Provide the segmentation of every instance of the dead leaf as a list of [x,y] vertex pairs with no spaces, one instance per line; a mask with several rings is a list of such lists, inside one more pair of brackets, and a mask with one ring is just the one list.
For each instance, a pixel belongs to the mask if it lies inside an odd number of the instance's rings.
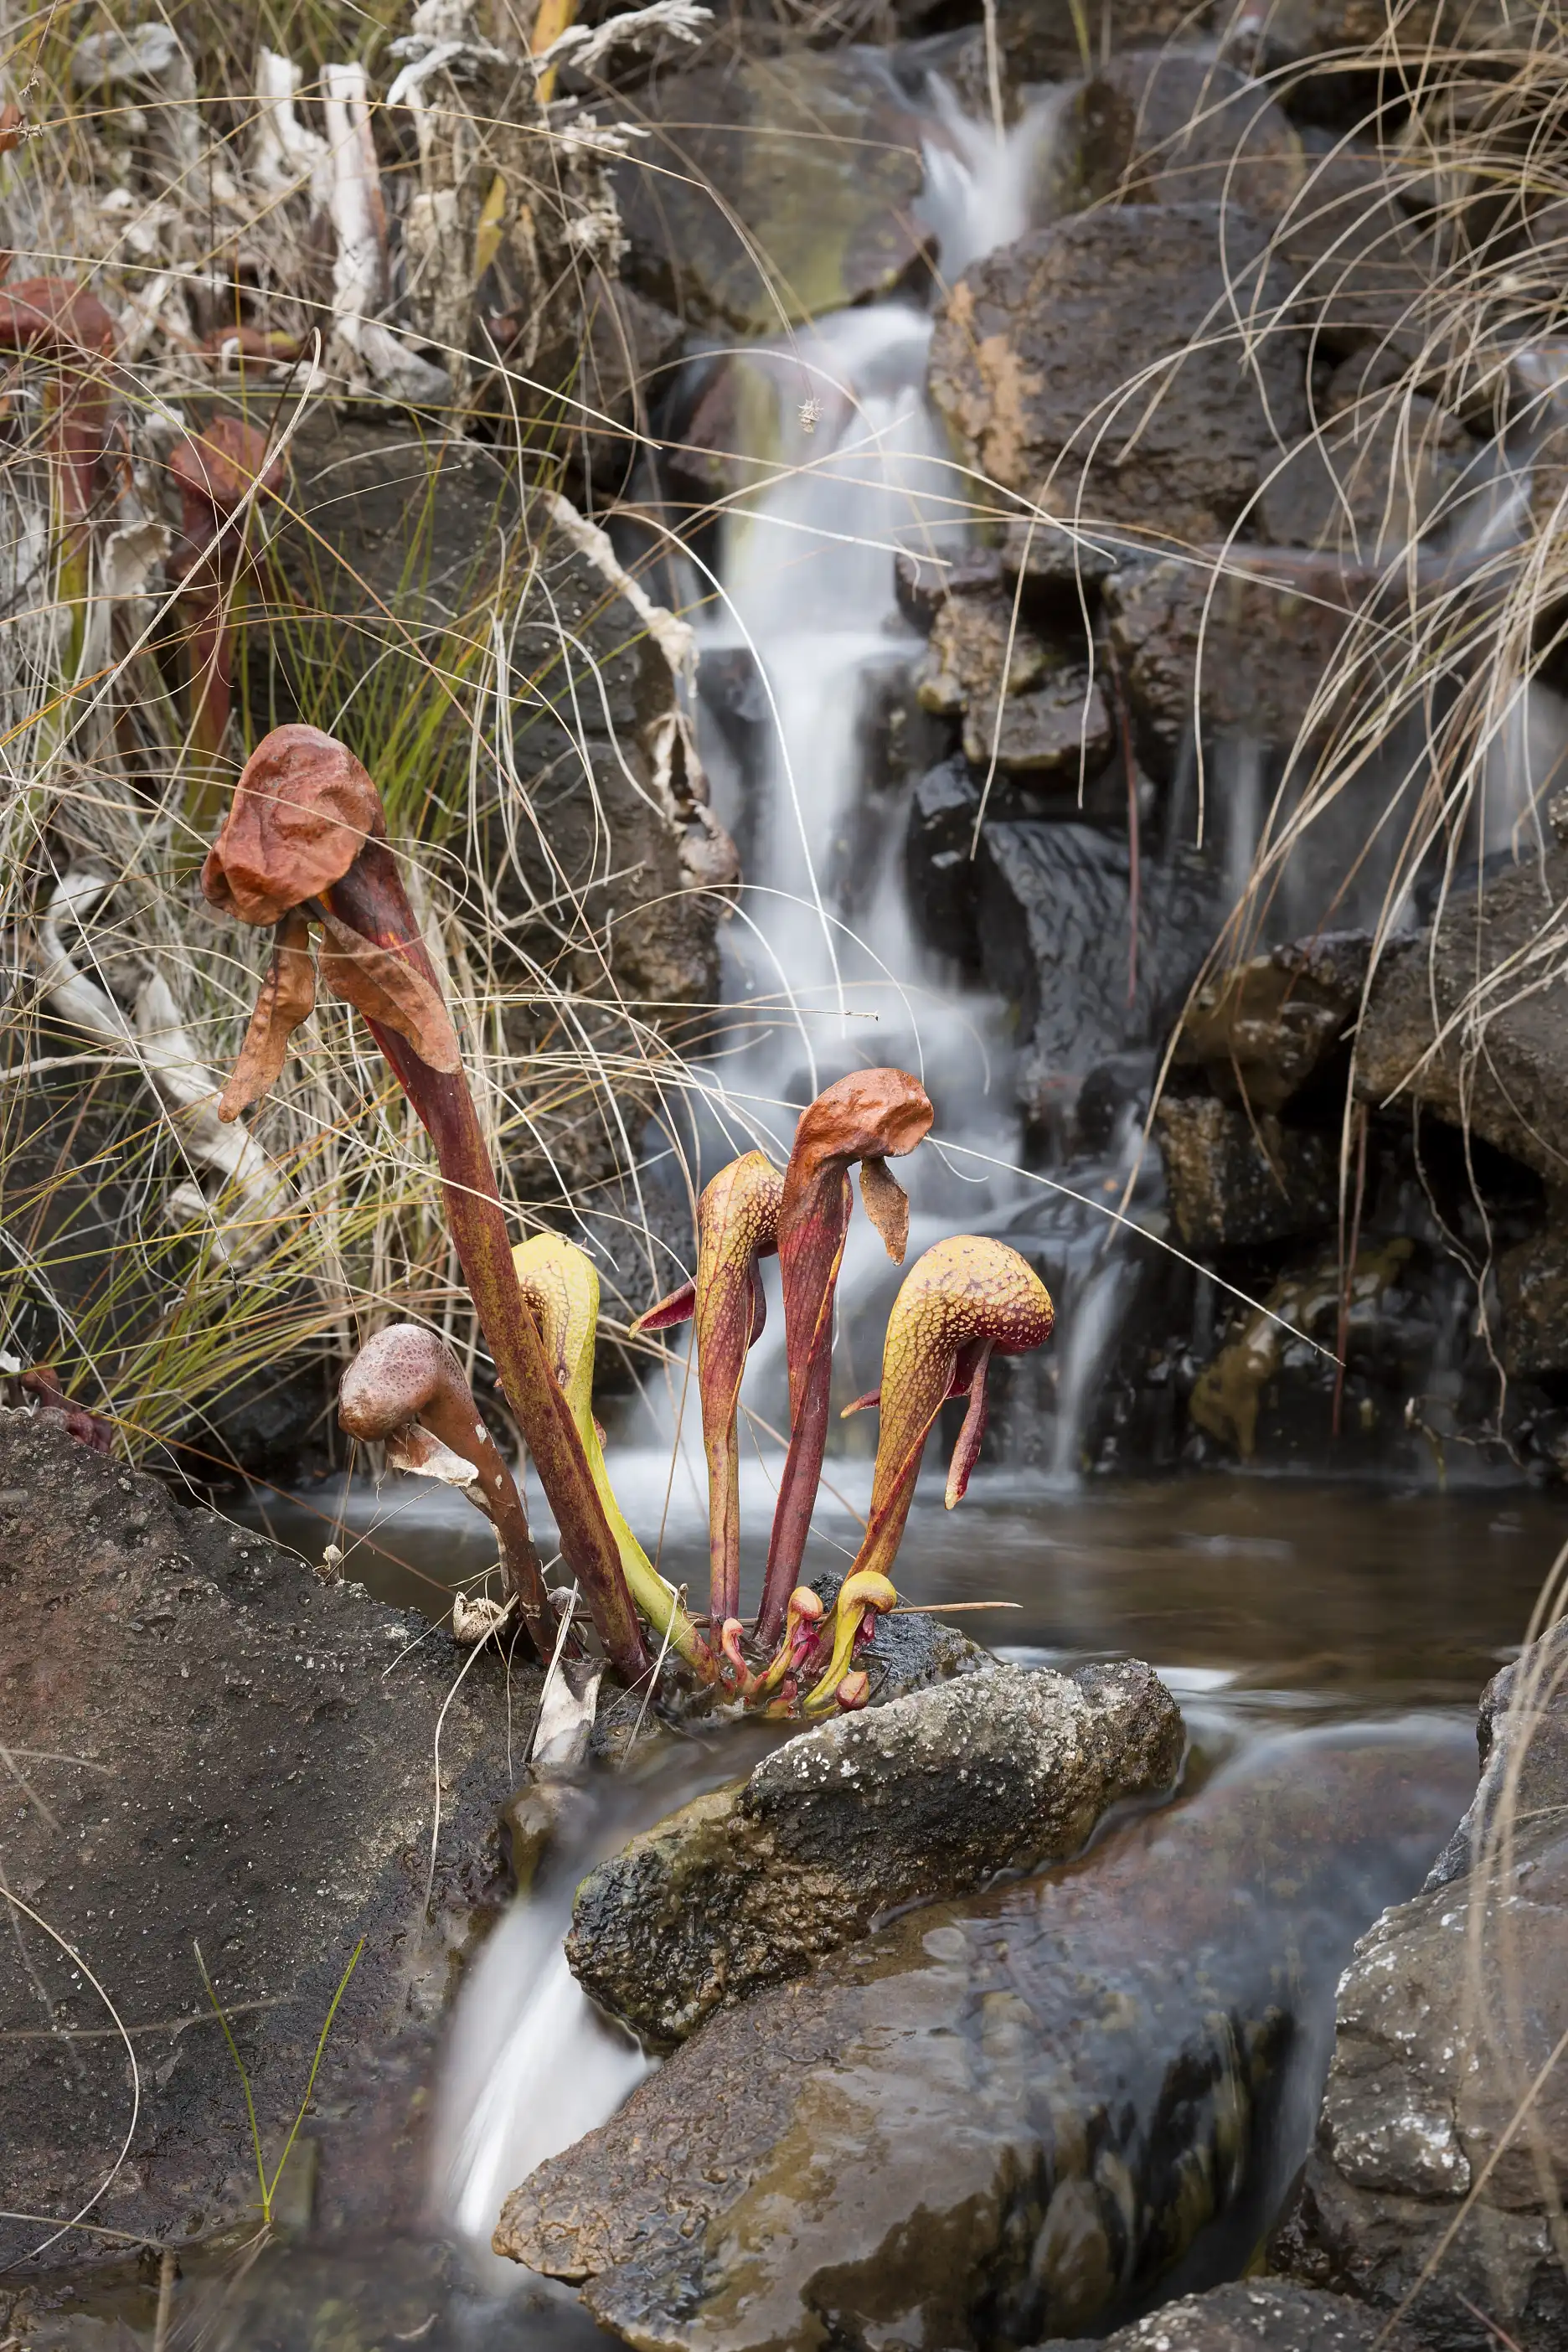
[[321,978],[327,987],[367,1018],[404,1037],[430,1068],[450,1075],[462,1066],[458,1042],[449,1016],[438,993],[405,957],[365,939],[328,910],[323,918],[327,939],[320,961]]
[[228,1123],[270,1091],[282,1073],[291,1035],[314,1010],[315,977],[310,950],[308,918],[296,909],[278,923],[270,962],[237,1059],[218,1102],[218,1118]]
[[909,1196],[889,1171],[884,1160],[868,1158],[861,1163],[860,1184],[863,1202],[868,1218],[879,1234],[890,1258],[900,1265],[907,1251],[910,1220]]
[[258,744],[240,774],[230,810],[203,867],[202,887],[209,904],[250,924],[272,923],[310,898],[318,897],[346,874],[367,841],[385,838],[384,816],[376,785],[346,746],[314,727],[294,723],[274,730]]

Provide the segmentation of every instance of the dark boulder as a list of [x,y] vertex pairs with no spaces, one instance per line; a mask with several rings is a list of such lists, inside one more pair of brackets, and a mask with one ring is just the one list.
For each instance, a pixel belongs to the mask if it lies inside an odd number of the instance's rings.
[[[494,1823],[509,1786],[507,1722],[527,1728],[539,1677],[518,1662],[507,1673],[487,1652],[461,1683],[451,1642],[346,1583],[323,1583],[295,1556],[207,1511],[179,1507],[159,1484],[79,1444],[52,1416],[0,1412],[0,1674],[14,1784],[5,1844],[14,1958],[0,1991],[0,2135],[8,2208],[65,2222],[87,2207],[110,2231],[183,2240],[248,2216],[258,2190],[241,2080],[210,2007],[193,1946],[200,1952],[243,2056],[268,2162],[279,2161],[335,1990],[362,1937],[365,1945],[338,2009],[288,2190],[292,2210],[314,2164],[319,2216],[416,2223],[425,2191],[411,2127],[431,2083],[436,2027],[462,1951],[510,1889]],[[3,2259],[26,2262],[50,2226],[0,2220]],[[440,1730],[441,1829],[432,1846],[437,1725]],[[50,2246],[54,2263],[81,2258],[80,2240]],[[135,2081],[114,2016],[130,2029]]]
[[1300,136],[1265,89],[1223,60],[1174,48],[1129,50],[1107,59],[1068,97],[1047,153],[1046,174],[1049,208],[1053,215],[1110,200],[1129,205],[1205,202],[1269,223],[1284,214],[1300,192],[1305,170]]
[[1431,2352],[1479,2352],[1504,2338],[1525,2352],[1557,2352],[1568,2339],[1568,2282],[1561,2247],[1563,2152],[1568,2142],[1568,2089],[1560,2059],[1568,2027],[1568,1986],[1561,1963],[1568,1918],[1568,1714],[1563,1694],[1568,1647],[1561,1627],[1494,1680],[1481,1704],[1480,1734],[1485,1771],[1476,1801],[1422,1893],[1384,1915],[1361,1943],[1341,1986],[1333,2060],[1299,2204],[1274,2250],[1279,2263],[1307,2282],[1353,2294],[1383,2315],[1397,2308]]
[[1076,1853],[1111,1803],[1169,1790],[1181,1762],[1184,1734],[1176,1705],[1146,1665],[1084,1669],[1075,1677],[1011,1667],[969,1676],[797,1736],[758,1765],[748,1780],[697,1800],[589,1874],[578,1891],[567,1951],[574,1971],[596,2000],[659,2046],[684,2040],[713,2011],[805,1970],[826,1953],[858,1938],[888,1909],[974,1891],[1000,1871],[1025,1869]]
[[980,813],[980,792],[966,761],[957,756],[932,768],[918,781],[911,794],[904,852],[906,894],[917,935],[927,949],[971,972],[979,967],[980,952],[974,910],[975,830]]
[[1025,1088],[1047,1087],[1061,1078],[1079,1080],[1098,1062],[1149,1037],[1176,1012],[1212,943],[1217,913],[1205,878],[1181,863],[1145,867],[1140,877],[1136,953],[1131,950],[1131,865],[1127,842],[1082,824],[1027,820],[986,824],[980,852],[976,905],[982,961],[988,982],[1017,1007],[1019,1037],[1029,1040]]
[[1389,563],[1441,514],[1454,514],[1457,494],[1475,462],[1476,446],[1458,419],[1423,397],[1375,395],[1320,424],[1269,475],[1257,506],[1260,534],[1276,544],[1337,551],[1352,563]]
[[1536,1233],[1501,1255],[1498,1264],[1498,1286],[1503,1322],[1503,1358],[1505,1370],[1515,1378],[1530,1378],[1568,1372],[1568,1194],[1549,1191],[1545,1218]]
[[[1207,562],[1170,559],[1125,564],[1104,583],[1110,641],[1120,662],[1140,758],[1156,779],[1169,780],[1195,724],[1208,734],[1234,734],[1282,749],[1321,738],[1334,719],[1339,699],[1324,688],[1366,593],[1365,583],[1346,576],[1334,558],[1293,559],[1288,551],[1257,551],[1244,570],[1237,562],[1220,574]],[[1373,685],[1364,667],[1358,675],[1370,693]]]
[[1167,1811],[1117,1828],[1081,1863],[1041,1879],[1005,1883],[966,1903],[913,1912],[823,1961],[811,1975],[716,2015],[637,2091],[614,2120],[536,2171],[505,2203],[496,2249],[585,2287],[590,2313],[643,2352],[751,2352],[837,2341],[972,2347],[1079,2332],[1143,2297],[1185,2252],[1220,2278],[1242,2263],[1299,2161],[1327,2046],[1335,1978],[1365,1919],[1415,1885],[1474,1780],[1473,1751],[1453,1726],[1290,1735],[1253,1748]]
[[1338,359],[1373,348],[1395,355],[1403,366],[1419,359],[1431,324],[1426,316],[1439,269],[1439,256],[1400,203],[1397,182],[1377,152],[1345,141],[1327,144],[1308,155],[1304,179],[1275,233],[1275,251],[1292,277],[1292,311],[1312,339],[1312,350]]
[[1280,325],[1244,345],[1237,318],[1267,319],[1288,292],[1268,267],[1263,233],[1244,215],[1186,203],[1104,209],[1040,228],[973,265],[950,292],[937,320],[931,357],[930,387],[963,464],[1052,514],[1122,526],[1148,540],[1201,541],[1220,538],[1246,509],[1279,452],[1306,431],[1303,349],[1293,331]]
[[1235,1109],[1211,1097],[1167,1097],[1162,1100],[1155,1118],[1172,1214],[1183,1247],[1196,1252],[1254,1246],[1331,1227],[1339,1213],[1338,1155],[1330,1139],[1310,1131],[1287,1128],[1272,1114]]
[[1568,849],[1556,845],[1447,898],[1433,929],[1398,940],[1378,963],[1356,1042],[1357,1092],[1374,1104],[1399,1097],[1456,1126],[1463,1126],[1557,1186],[1568,1183],[1568,977],[1543,950],[1552,932],[1555,908],[1568,893]]

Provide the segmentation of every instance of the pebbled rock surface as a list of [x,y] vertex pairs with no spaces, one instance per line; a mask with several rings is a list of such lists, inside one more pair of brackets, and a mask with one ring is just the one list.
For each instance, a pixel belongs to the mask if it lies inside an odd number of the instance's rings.
[[1568,1983],[1562,1967],[1568,1917],[1568,1637],[1561,1626],[1489,1685],[1479,1720],[1485,1774],[1474,1802],[1419,1895],[1383,1916],[1361,1943],[1341,1986],[1332,2064],[1299,2204],[1274,2249],[1279,2264],[1306,2281],[1354,2294],[1384,2312],[1407,2304],[1410,2326],[1432,2352],[1478,2352],[1503,2338],[1528,2352],[1556,2352],[1568,2339],[1568,2280],[1562,2242],[1564,2148],[1568,2148],[1568,2078],[1547,2063],[1568,2029]]
[[[275,2164],[300,2102],[333,1991],[360,1937],[365,1947],[336,2016],[288,2200],[317,2164],[317,2219],[417,2217],[425,2189],[413,2133],[429,2074],[436,2020],[468,1939],[510,1885],[492,1831],[509,1786],[505,1675],[499,1659],[481,1655],[447,1708],[441,1737],[442,1804],[432,1924],[424,1923],[437,1718],[458,1671],[450,1642],[349,1583],[323,1586],[296,1557],[79,1444],[51,1418],[0,1411],[0,1719],[12,1766],[0,1811],[5,1884],[37,1919],[13,1909],[0,2001],[0,2205],[65,2221],[88,2205],[108,2229],[179,2240],[249,2213],[257,2186],[240,2082],[206,1999],[192,1946],[197,1942],[247,2067],[265,2148]],[[25,2262],[48,2228],[0,2220],[0,2263]],[[513,1665],[510,1714],[526,1734],[539,1677]],[[134,2124],[131,2072],[104,1996],[129,2029],[139,2068]],[[80,2261],[83,2240],[55,2244],[47,2260]]]
[[[1268,2277],[1250,2277],[1163,2305],[1135,2323],[1095,2342],[1108,2352],[1373,2352],[1380,2342],[1391,2352],[1419,2352],[1410,2331],[1397,2326],[1384,2336],[1385,2318],[1347,2298]],[[1051,2352],[1089,2352],[1088,2341],[1065,2344],[1058,2340]]]
[[857,1938],[887,1908],[971,1892],[999,1871],[1023,1869],[1074,1853],[1111,1803],[1168,1790],[1180,1768],[1184,1735],[1177,1705],[1146,1665],[1083,1668],[1074,1677],[1010,1666],[960,1679],[796,1736],[760,1764],[745,1782],[698,1799],[589,1874],[578,1891],[566,1954],[574,1973],[595,2000],[660,2046],[684,2040],[713,2011],[807,1969],[825,1953]]
[[614,2120],[541,2168],[505,2203],[497,2251],[586,2286],[588,2311],[643,2352],[774,2352],[847,2342],[973,2348],[1084,2331],[1141,2300],[1184,2253],[1210,2283],[1241,2266],[1300,2158],[1331,2031],[1333,1985],[1355,1936],[1382,1904],[1414,1888],[1474,1781],[1473,1748],[1458,1726],[1410,1725],[1287,1735],[1253,1747],[1171,1808],[1119,1827],[1078,1864],[957,1904],[910,1913],[794,1981],[716,2015],[637,2091]]
[[973,265],[952,289],[936,320],[930,369],[930,388],[963,463],[1054,514],[1121,524],[1163,543],[1215,540],[1237,520],[1282,450],[1302,436],[1308,422],[1302,344],[1284,325],[1258,337],[1252,362],[1243,360],[1235,317],[1268,319],[1287,290],[1267,268],[1263,233],[1244,215],[1199,203],[1100,209],[1041,228]]

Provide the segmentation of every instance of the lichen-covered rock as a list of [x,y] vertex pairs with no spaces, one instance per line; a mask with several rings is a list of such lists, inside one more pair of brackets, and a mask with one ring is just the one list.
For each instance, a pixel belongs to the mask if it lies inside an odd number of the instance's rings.
[[[510,1885],[492,1832],[508,1786],[508,1714],[526,1726],[538,1673],[484,1654],[455,1691],[452,1643],[350,1583],[322,1584],[298,1557],[208,1511],[180,1507],[159,1483],[85,1448],[52,1416],[0,1411],[0,1683],[13,1796],[5,1828],[5,1882],[22,1904],[6,1924],[12,1958],[0,1976],[0,2136],[7,2207],[65,2220],[89,2206],[108,2231],[174,2241],[252,2217],[257,2183],[240,2078],[211,2011],[194,1945],[234,2026],[269,2161],[275,2165],[299,2106],[335,1989],[362,1936],[365,1944],[334,2018],[304,2139],[285,2187],[289,2210],[317,2159],[317,2216],[416,2226],[426,2189],[411,2127],[432,2079],[436,2026],[477,1914],[504,1903]],[[0,2218],[0,2263],[24,2260],[50,2227]],[[426,1913],[437,1719],[443,1794],[431,1917]],[[132,2083],[114,2013],[133,2030],[139,2106],[122,2165],[115,2162],[132,2121]],[[91,2237],[49,2250],[55,2263],[113,2249]],[[387,2157],[367,2179],[359,2133],[377,2137]]]
[[1026,1868],[1075,1853],[1111,1802],[1168,1789],[1180,1763],[1184,1734],[1176,1705],[1146,1665],[1084,1669],[1075,1677],[1008,1667],[950,1683],[799,1735],[764,1760],[745,1782],[697,1800],[589,1874],[579,1890],[566,1952],[574,1971],[595,1999],[658,2044],[683,2041],[714,2011],[808,1968],[824,1954],[862,1935],[879,1911],[973,1890],[999,1870]]
[[1102,208],[1039,229],[973,264],[952,289],[935,323],[930,386],[964,465],[1056,515],[1120,524],[1158,541],[1204,541],[1221,538],[1245,509],[1280,450],[1303,435],[1308,422],[1302,344],[1289,327],[1268,322],[1288,291],[1266,264],[1264,233],[1244,215],[1199,203]]
[[1365,1919],[1415,1885],[1474,1780],[1471,1742],[1458,1726],[1289,1734],[1237,1759],[1188,1800],[1116,1829],[1079,1864],[956,1904],[907,1914],[800,1979],[716,2015],[637,2091],[614,2120],[539,2169],[507,2200],[494,2243],[515,2259],[586,2285],[589,2312],[641,2352],[784,2352],[833,2344],[930,2345],[959,2351],[1081,2332],[1140,2301],[1189,2249],[1205,2284],[1242,2264],[1296,2166],[1331,2032],[1334,1979]]
[[1234,1108],[1212,1097],[1166,1096],[1155,1116],[1171,1209],[1179,1239],[1188,1251],[1250,1247],[1333,1225],[1339,1210],[1338,1155],[1328,1138],[1311,1131],[1287,1128],[1271,1113]]
[[639,288],[693,328],[766,335],[888,291],[929,251],[930,236],[913,211],[924,177],[919,130],[890,75],[868,50],[798,50],[722,67],[703,65],[665,77],[638,94],[638,120],[652,133],[617,176],[617,193],[630,249],[626,268]]
[[1480,2352],[1504,2336],[1525,2352],[1557,2352],[1568,2339],[1568,2280],[1561,2250],[1563,2152],[1568,2145],[1568,2082],[1552,2058],[1568,2029],[1568,1982],[1561,1964],[1568,1921],[1568,1716],[1563,1694],[1568,1645],[1561,1627],[1494,1681],[1482,1703],[1480,1731],[1487,1769],[1475,1801],[1421,1895],[1384,1915],[1363,1940],[1341,1986],[1333,2060],[1299,2206],[1275,2248],[1278,2261],[1305,2281],[1353,2294],[1384,2313],[1397,2305],[1432,2352]]

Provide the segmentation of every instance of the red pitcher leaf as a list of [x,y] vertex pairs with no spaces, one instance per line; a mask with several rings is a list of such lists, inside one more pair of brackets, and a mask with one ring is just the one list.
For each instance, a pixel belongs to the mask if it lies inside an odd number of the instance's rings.
[[218,416],[200,435],[188,436],[175,446],[169,460],[170,471],[182,497],[182,531],[177,555],[181,570],[187,571],[231,522],[237,511],[258,488],[274,493],[281,488],[287,467],[283,452],[269,452],[268,437],[258,427],[235,417]]
[[763,1300],[757,1263],[775,1248],[784,1179],[761,1151],[744,1153],[712,1178],[698,1202],[699,1255],[695,1291],[695,1317],[700,1393],[710,1493],[710,1620],[718,1624],[739,1611],[740,1536],[738,1423],[740,1392],[748,1352],[763,1326]]
[[695,1313],[697,1294],[696,1282],[688,1281],[634,1319],[628,1328],[631,1336],[679,1328],[690,1320]]
[[884,1159],[865,1159],[860,1167],[860,1184],[863,1203],[869,1220],[879,1234],[889,1258],[901,1265],[907,1250],[910,1221],[910,1204],[907,1193],[889,1171]]
[[449,1015],[436,989],[395,950],[376,946],[327,911],[323,919],[327,938],[321,957],[321,978],[327,987],[371,1021],[404,1038],[432,1070],[452,1075],[461,1068],[460,1048]]
[[[852,1073],[824,1090],[800,1117],[785,1179],[778,1236],[785,1319],[790,1407],[790,1440],[775,1509],[758,1633],[765,1642],[776,1641],[784,1619],[788,1593],[797,1579],[820,1477],[829,1413],[833,1300],[853,1205],[847,1168],[904,1155],[916,1147],[931,1128],[933,1108],[918,1080],[903,1071],[883,1068]],[[895,1258],[901,1258],[909,1206],[894,1179],[883,1169],[862,1185],[868,1211]]]
[[315,980],[307,918],[297,909],[278,923],[270,961],[237,1061],[219,1099],[218,1118],[227,1123],[269,1092],[282,1074],[292,1033],[312,1013],[315,999]]
[[313,727],[293,723],[272,730],[253,751],[236,785],[232,806],[203,867],[202,888],[210,904],[250,924],[274,923],[288,911],[319,896],[345,876],[367,841],[384,838],[386,825],[378,791],[366,771],[344,745]]
[[952,1510],[966,1493],[970,1477],[979,1457],[987,1419],[986,1373],[993,1343],[986,1341],[981,1344],[969,1377],[968,1407],[952,1453],[945,1492],[945,1507]]

